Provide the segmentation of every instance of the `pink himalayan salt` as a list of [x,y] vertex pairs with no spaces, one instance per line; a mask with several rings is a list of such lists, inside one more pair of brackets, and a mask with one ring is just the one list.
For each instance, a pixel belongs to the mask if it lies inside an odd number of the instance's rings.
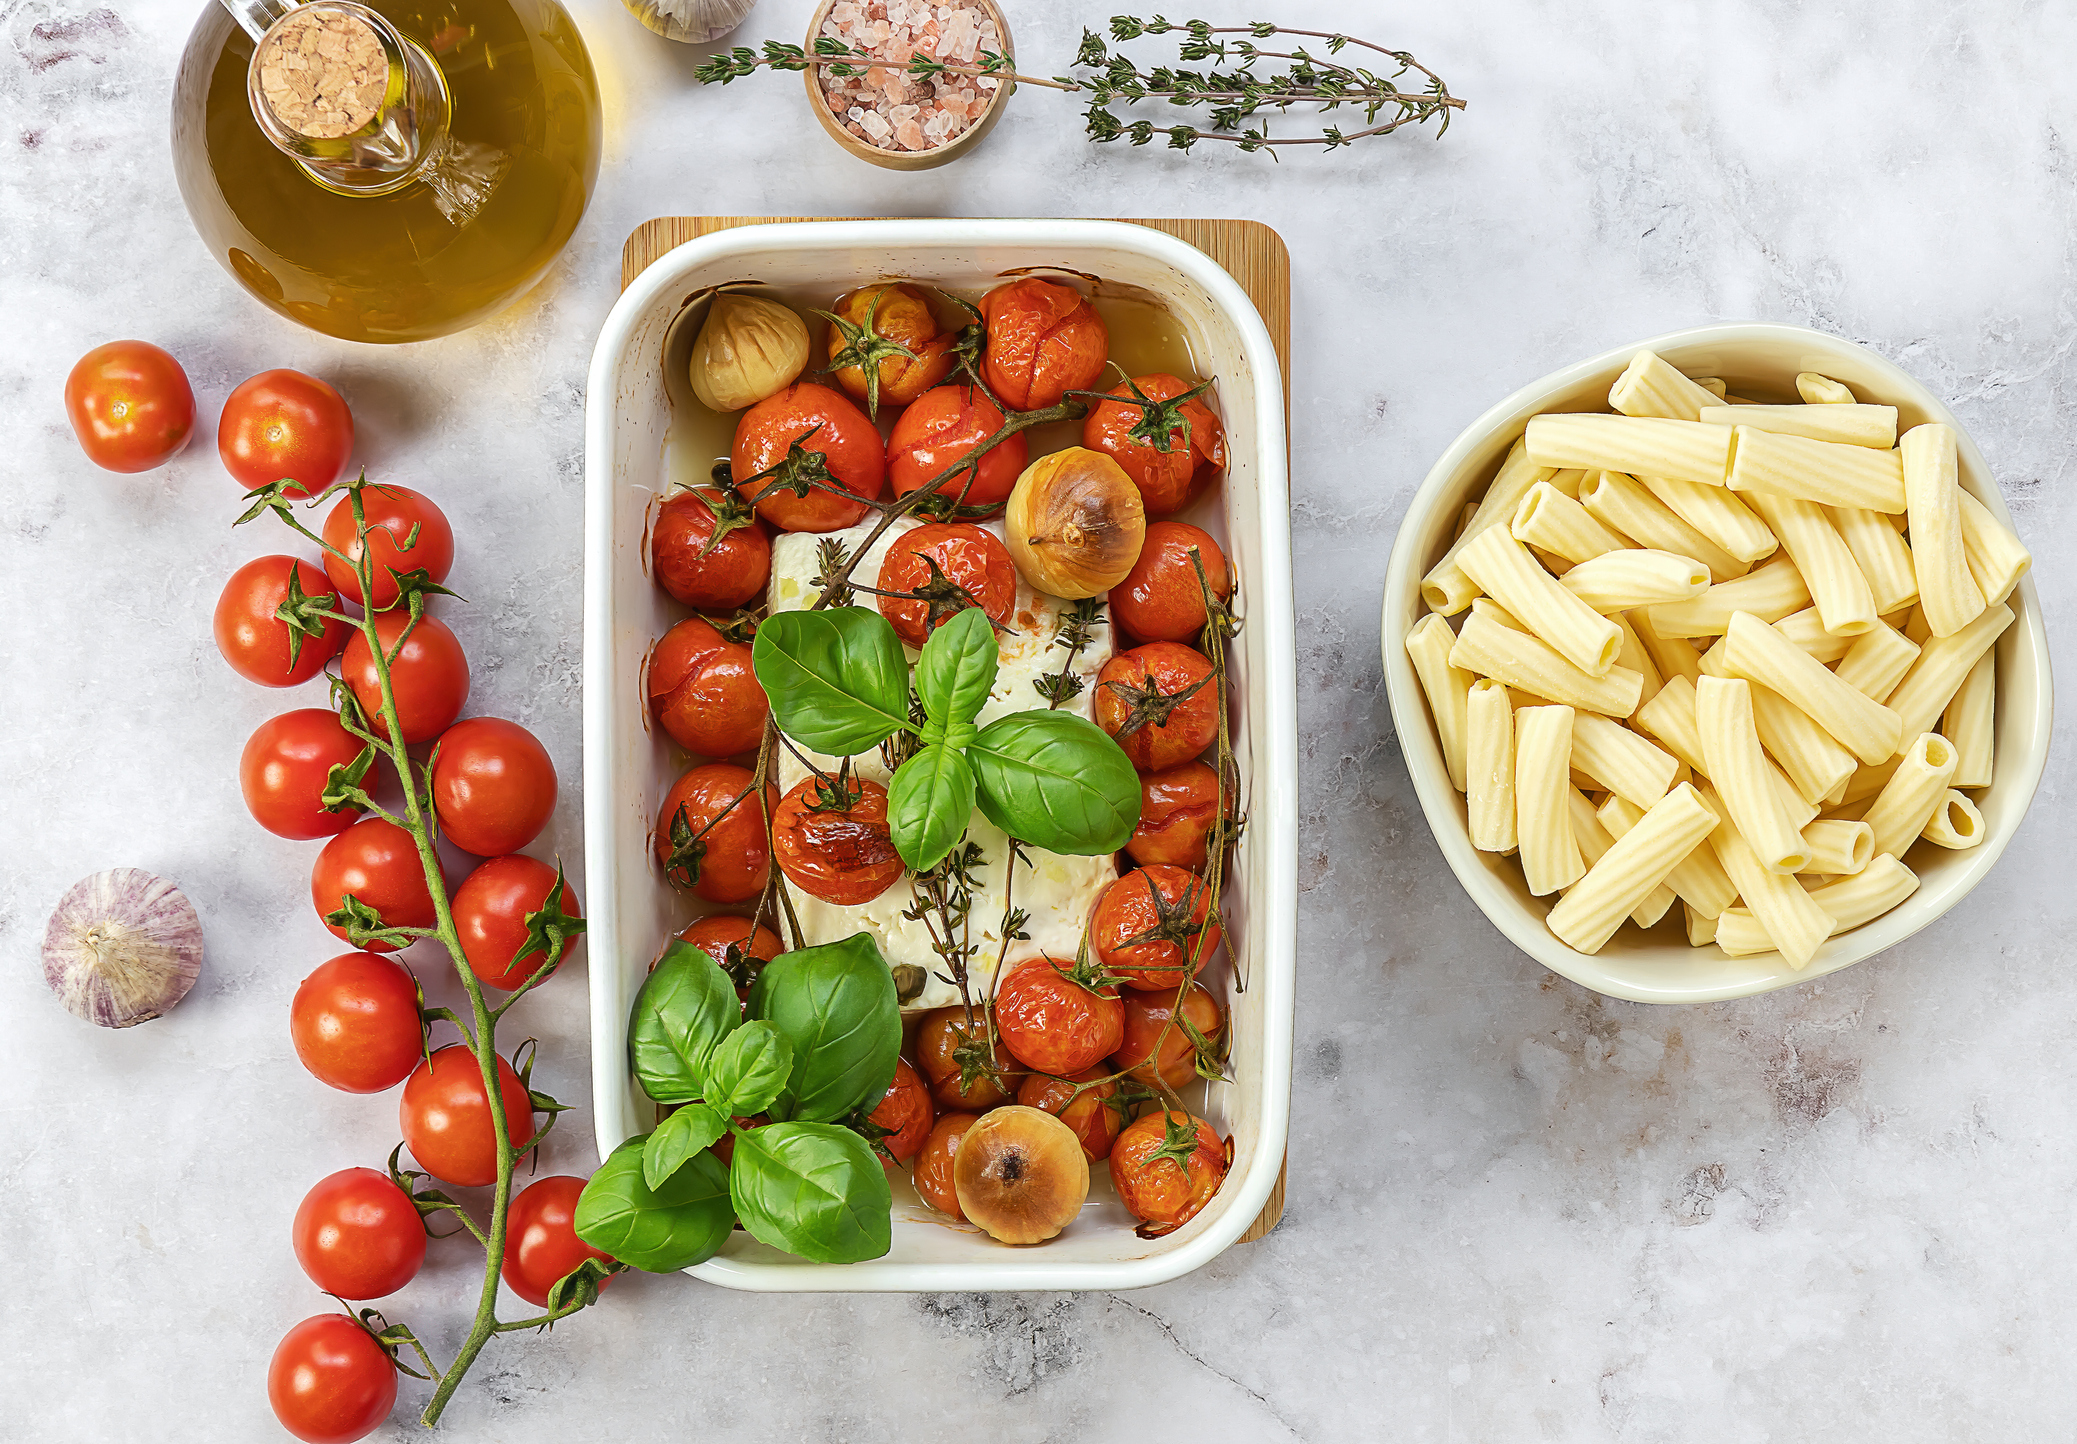
[[862,76],[841,77],[824,72],[820,79],[831,110],[848,117],[846,129],[882,149],[926,150],[945,143],[982,119],[1001,85],[993,78],[946,76],[927,82],[906,74],[907,61],[918,53],[957,63],[975,63],[980,51],[999,49],[999,35],[993,19],[965,0],[933,5],[923,0],[838,0],[821,30],[873,58]]

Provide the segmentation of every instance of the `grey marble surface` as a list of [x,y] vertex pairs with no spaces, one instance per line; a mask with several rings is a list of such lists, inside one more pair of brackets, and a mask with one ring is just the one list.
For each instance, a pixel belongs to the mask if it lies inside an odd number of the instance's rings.
[[[304,334],[246,299],[189,231],[167,163],[167,87],[197,0],[0,0],[0,673],[7,681],[0,791],[0,1249],[6,1440],[273,1439],[263,1368],[279,1333],[322,1305],[289,1253],[288,1218],[312,1180],[390,1149],[393,1103],[330,1093],[299,1070],[284,1021],[294,983],[333,949],[306,901],[311,849],[253,827],[234,786],[239,745],[288,699],[239,683],[214,655],[208,613],[230,568],[278,542],[228,528],[236,496],[205,438],[165,471],[124,479],[87,466],[67,434],[58,395],[70,361],[99,340],[139,334],[180,354],[210,417],[239,378],[281,364],[326,374],[352,398],[370,471],[433,492],[461,535],[453,620],[475,664],[475,707],[534,727],[565,773],[548,847],[579,864],[579,538],[583,372],[633,224],[666,212],[1257,216],[1282,230],[1294,259],[1294,482],[1303,737],[1301,974],[1289,1202],[1282,1228],[1187,1279],[1130,1296],[751,1297],[675,1277],[631,1279],[555,1335],[496,1343],[447,1416],[451,1438],[1593,1440],[2062,1438],[2075,1422],[2070,1039],[2077,1015],[2067,736],[2011,853],[1965,905],[1906,945],[1834,978],[1739,1005],[1665,1010],[1608,1002],[1544,973],[1484,923],[1435,856],[1388,723],[1377,654],[1376,606],[1389,538],[1428,462],[1490,401],[1581,354],[1706,319],[1790,319],[1866,342],[1946,395],[1985,449],[2030,543],[2057,662],[2069,668],[2074,265],[2077,16],[2042,4],[1548,3],[1255,7],[1411,47],[1472,103],[1450,134],[1286,160],[1088,147],[1070,101],[1028,91],[975,157],[903,177],[848,161],[811,124],[794,77],[699,91],[690,52],[644,34],[609,0],[575,6],[609,92],[607,158],[594,206],[550,281],[514,311],[459,338],[400,350],[364,349]],[[34,965],[45,916],[74,878],[132,864],[179,878],[204,916],[210,960],[191,999],[161,1023],[97,1032],[58,1011]],[[592,1168],[581,966],[522,1005],[546,1087],[578,1105],[547,1149],[554,1170]],[[450,1349],[474,1284],[465,1252],[450,1243],[391,1311]],[[1065,68],[1087,8],[1009,3],[1024,58],[1042,74]],[[797,37],[807,0],[767,0],[738,38]],[[417,1438],[413,1385],[383,1439]]]

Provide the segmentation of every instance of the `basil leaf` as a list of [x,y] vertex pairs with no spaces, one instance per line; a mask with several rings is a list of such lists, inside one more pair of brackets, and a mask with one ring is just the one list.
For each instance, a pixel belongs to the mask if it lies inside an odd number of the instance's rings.
[[908,725],[909,670],[903,648],[891,625],[876,612],[850,606],[817,612],[787,610],[760,623],[753,647],[753,669],[781,729],[805,747],[832,755],[853,754],[867,749]]
[[781,1123],[738,1132],[729,1176],[732,1201],[745,1229],[761,1242],[820,1263],[852,1263],[885,1256],[891,1245],[891,1191],[884,1168],[862,1136],[830,1123]]
[[1098,856],[1122,848],[1138,823],[1141,804],[1141,783],[1128,757],[1107,734],[1087,720],[1062,711],[1024,711],[1001,718],[980,732],[965,752],[976,776],[978,805],[991,822],[1014,837],[1055,853]]
[[633,1071],[650,1098],[659,1103],[680,1103],[705,1096],[708,1061],[714,1049],[741,1020],[741,1007],[730,979],[706,952],[682,940],[673,939],[635,999],[629,1030],[629,1049]]
[[894,774],[889,787],[888,814],[892,840],[905,865],[914,871],[924,871],[940,862],[965,832],[974,807],[976,785],[973,770],[962,753],[947,745],[928,746],[905,761]]
[[628,1265],[651,1272],[669,1272],[691,1267],[712,1257],[729,1237],[735,1221],[729,1190],[728,1171],[710,1151],[693,1154],[660,1188],[649,1189],[642,1175],[648,1134],[621,1143],[586,1183],[574,1212],[574,1228],[579,1238]]
[[748,1004],[750,1017],[771,1022],[790,1046],[794,1064],[788,1084],[769,1110],[779,1120],[829,1121],[878,1104],[893,1079],[902,1039],[900,1012],[890,968],[870,934],[862,932],[842,941],[782,954],[764,967],[752,989]]
[[928,717],[949,723],[970,721],[987,701],[998,672],[999,652],[993,627],[981,607],[969,607],[942,624],[930,635],[921,651],[914,676],[917,695]]
[[785,1038],[766,1020],[749,1020],[736,1030],[713,1052],[709,1072],[709,1100],[727,1116],[744,1117],[761,1113],[771,1105],[786,1083],[793,1066],[793,1054]]
[[652,1190],[662,1187],[690,1157],[708,1148],[727,1131],[729,1118],[705,1103],[690,1103],[672,1113],[648,1137],[642,1160],[642,1174],[645,1185]]

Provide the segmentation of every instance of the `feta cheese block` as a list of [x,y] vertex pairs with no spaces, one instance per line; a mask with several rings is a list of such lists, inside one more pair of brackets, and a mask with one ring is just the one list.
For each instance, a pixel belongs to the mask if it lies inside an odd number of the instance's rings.
[[[1027,846],[1013,882],[1005,876],[1007,837],[976,808],[966,835],[982,852],[967,925],[975,951],[969,974],[975,998],[991,994],[998,959],[1003,957],[1002,930],[1007,905],[1030,914],[1023,928],[1029,939],[1012,941],[1007,957],[1010,963],[1041,953],[1074,958],[1098,897],[1117,875],[1113,856],[1065,856]],[[812,945],[846,938],[862,930],[872,934],[891,965],[912,964],[926,970],[922,993],[904,1001],[905,1010],[936,1008],[960,1001],[957,989],[938,975],[945,970],[925,921],[902,916],[917,903],[908,875],[868,903],[848,907],[825,902],[784,881],[806,941]],[[982,727],[1013,712],[1048,708],[1034,680],[1059,669],[1066,651],[1054,641],[1063,616],[1071,615],[1074,604],[1034,590],[1019,576],[1016,603],[999,640],[999,671],[989,699],[975,720]],[[812,579],[820,573],[821,542],[834,541],[851,553],[877,525],[877,520],[831,534],[783,533],[774,538],[768,612],[805,609],[820,594]],[[1085,683],[1082,692],[1060,708],[1094,722],[1095,675],[1113,653],[1113,631],[1107,620],[1096,624],[1070,670]],[[851,576],[865,586],[877,586],[880,567],[892,542],[921,523],[902,518],[869,549]],[[886,786],[891,773],[877,747],[852,759],[853,774]],[[808,776],[807,767],[782,748],[777,776],[782,794]],[[839,759],[801,749],[819,767],[834,772]],[[875,598],[860,592],[857,603],[871,608]],[[1001,537],[999,521],[980,524]]]

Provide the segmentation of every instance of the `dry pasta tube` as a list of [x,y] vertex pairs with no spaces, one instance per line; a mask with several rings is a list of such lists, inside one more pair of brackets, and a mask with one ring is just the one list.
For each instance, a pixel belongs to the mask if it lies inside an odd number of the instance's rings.
[[[1670,679],[1650,704],[1639,709],[1635,718],[1637,725],[1656,738],[1681,761],[1706,777],[1707,769],[1703,759],[1697,722],[1694,683],[1684,678]],[[1807,800],[1771,758],[1765,761],[1768,778],[1792,823],[1798,830],[1818,815],[1818,809]]]
[[1465,789],[1465,737],[1466,699],[1475,676],[1449,662],[1456,638],[1441,616],[1431,613],[1409,630],[1405,645],[1426,696],[1452,786],[1461,791]]
[[1516,741],[1515,791],[1519,858],[1530,894],[1543,897],[1575,883],[1585,872],[1585,864],[1571,826],[1569,764],[1574,709],[1564,706],[1520,709],[1515,715]]
[[1750,565],[1774,553],[1779,545],[1776,537],[1741,498],[1723,487],[1659,477],[1642,476],[1637,479],[1650,493],[1689,526],[1737,560]]
[[1505,627],[1476,613],[1465,622],[1448,657],[1451,665],[1476,675],[1495,678],[1514,688],[1567,705],[1613,717],[1628,717],[1635,709],[1642,690],[1642,675],[1618,665],[1599,678],[1588,675],[1535,636]]
[[1773,690],[1801,709],[1864,763],[1883,762],[1897,751],[1901,729],[1899,715],[1843,683],[1831,672],[1754,615],[1740,614],[1733,617],[1727,635],[1727,665],[1733,674]]
[[1663,885],[1667,874],[1716,828],[1720,820],[1690,784],[1682,784],[1645,813],[1639,823],[1613,845],[1551,911],[1546,922],[1554,934],[1580,952],[1594,954],[1605,946],[1625,917]]
[[1638,609],[1629,616],[1644,648],[1658,669],[1663,680],[1670,680],[1676,676],[1686,677],[1691,683],[1699,673],[1699,653],[1686,639],[1662,635],[1650,624],[1649,609]]
[[1951,745],[1936,733],[1918,733],[1889,780],[1861,819],[1874,831],[1874,851],[1901,857],[1925,828],[1950,787],[1956,759]]
[[[1691,914],[1712,918],[1736,901],[1737,893],[1711,848],[1704,843],[1697,846],[1667,874],[1666,883],[1686,904]],[[1597,811],[1596,816],[1611,837],[1619,839],[1627,834],[1645,814],[1643,810],[1619,797],[1610,796]]]
[[1914,560],[1909,545],[1897,531],[1886,514],[1861,508],[1829,507],[1824,509],[1842,541],[1846,544],[1869,587],[1878,614],[1885,616],[1917,602],[1918,586]]
[[1834,529],[1824,509],[1813,503],[1766,493],[1752,493],[1751,504],[1777,536],[1803,578],[1827,632],[1842,636],[1858,636],[1877,626],[1877,612],[1872,593],[1849,549]]
[[1705,427],[1696,421],[1589,413],[1536,415],[1527,424],[1525,439],[1529,456],[1537,465],[1671,477],[1722,486],[1729,467],[1731,440],[1720,427]]
[[1957,634],[1924,642],[1918,658],[1888,701],[1903,723],[1903,735],[1907,737],[1932,728],[1966,681],[1969,673],[2015,619],[2010,607],[2002,603],[1989,608]]
[[[1894,909],[1915,892],[1920,884],[1916,875],[1893,855],[1878,855],[1862,872],[1818,886],[1808,894],[1833,920],[1833,937],[1863,925]],[[1718,942],[1729,955],[1748,955],[1771,950],[1771,942],[1746,909],[1730,909],[1718,921]],[[1767,945],[1754,946],[1755,938]]]
[[1710,584],[1708,568],[1688,558],[1653,549],[1633,548],[1605,553],[1570,569],[1559,585],[1598,614],[1604,615],[1652,605],[1690,600],[1706,591]]
[[1984,611],[1985,597],[1970,571],[1961,520],[1955,432],[1944,424],[1930,423],[1907,430],[1900,445],[1910,528],[1910,538],[1920,595],[1919,602],[1932,636],[1951,636]]
[[1717,929],[1717,917],[1701,915],[1691,904],[1683,902],[1688,941],[1691,947],[1699,948],[1709,945],[1715,941]]
[[1456,564],[1457,555],[1480,530],[1509,521],[1522,496],[1551,473],[1528,462],[1524,443],[1518,439],[1499,467],[1479,503],[1478,510],[1444,554],[1423,578],[1420,594],[1431,610],[1448,617],[1466,609],[1479,592],[1477,588]]
[[1876,702],[1886,702],[1918,657],[1921,649],[1891,627],[1878,623],[1876,628],[1856,640],[1851,650],[1836,665],[1833,672],[1839,679]]
[[1594,517],[1639,545],[1689,557],[1708,566],[1713,581],[1725,581],[1745,573],[1749,565],[1728,553],[1688,524],[1629,475],[1611,470],[1591,474],[1581,486],[1580,501]]
[[1988,507],[1966,491],[1957,490],[1961,527],[1970,572],[1988,603],[2004,602],[2031,567],[2031,554],[2010,529],[1995,517]]
[[1842,659],[1856,642],[1855,638],[1836,636],[1826,631],[1817,608],[1813,606],[1792,614],[1772,624],[1784,638],[1822,663],[1831,664]]
[[1896,445],[1897,409],[1887,405],[1847,404],[1816,408],[1806,405],[1754,405],[1739,407],[1713,405],[1703,409],[1697,419],[1707,424],[1751,427],[1774,433],[1887,451]]
[[1746,612],[1769,624],[1813,605],[1811,594],[1802,576],[1787,557],[1782,557],[1743,577],[1718,583],[1694,600],[1648,608],[1645,612],[1652,630],[1664,637],[1722,636],[1727,632],[1733,614]]
[[1727,957],[1742,958],[1775,952],[1775,945],[1755,916],[1746,907],[1733,907],[1717,918],[1713,940]]
[[1483,677],[1470,685],[1467,701],[1467,821],[1472,846],[1485,852],[1506,853],[1517,848],[1513,712],[1505,685]]
[[1599,679],[1614,666],[1622,641],[1620,629],[1556,581],[1505,528],[1494,526],[1483,531],[1464,548],[1458,560],[1461,567],[1483,591],[1524,622],[1532,634],[1538,636],[1578,668]]
[[1907,508],[1899,453],[1779,434],[1744,426],[1730,427],[1735,443],[1728,484],[1737,492],[1773,492],[1829,506],[1855,506],[1888,513],[1902,512]]
[[1982,843],[1985,829],[1983,818],[1976,804],[1960,791],[1948,789],[1921,835],[1927,841],[1942,847],[1957,850],[1972,848]]
[[1608,403],[1617,411],[1631,417],[1655,417],[1697,421],[1701,408],[1715,405],[1719,396],[1701,387],[1651,350],[1640,350],[1611,388]]
[[1727,384],[1723,379],[1716,377],[1698,377],[1693,378],[1696,384],[1706,390],[1718,401],[1722,401],[1727,393]]
[[1553,471],[1545,480],[1551,486],[1565,496],[1576,499],[1579,487],[1587,474],[1584,470],[1576,468],[1565,468]]
[[1471,615],[1486,618],[1505,628],[1518,632],[1527,633],[1529,629],[1511,612],[1489,597],[1482,596],[1473,601]]
[[1593,517],[1574,499],[1548,483],[1541,483],[1524,496],[1511,521],[1511,534],[1519,540],[1578,565],[1602,554],[1630,546],[1628,539],[1616,534]]
[[[1794,970],[1803,970],[1830,934],[1833,919],[1793,877],[1776,874],[1763,867],[1749,845],[1728,821],[1711,835],[1710,843],[1745,903],[1772,943]],[[1729,908],[1718,920],[1719,946],[1722,942],[1726,917],[1738,910]]]
[[1860,803],[1871,802],[1887,784],[1902,759],[1897,757],[1875,766],[1861,766],[1849,781],[1841,802],[1848,807]]
[[1865,822],[1819,819],[1806,824],[1802,836],[1811,856],[1803,872],[1835,876],[1850,876],[1863,870],[1873,859],[1873,829]]
[[1988,787],[1993,780],[1995,715],[1995,652],[1986,652],[1970,671],[1967,678],[1945,710],[1940,731],[1955,749],[1958,764],[1950,785],[1960,788]]
[[1592,713],[1580,713],[1574,720],[1571,766],[1588,777],[1599,788],[1647,809],[1656,803],[1673,786],[1680,764],[1676,758],[1618,723]]
[[1610,616],[1623,632],[1623,643],[1619,651],[1617,665],[1639,672],[1641,678],[1640,705],[1653,697],[1663,684],[1663,677],[1626,612]]
[[[1575,786],[1569,799],[1574,834],[1589,869],[1606,853],[1615,840],[1599,821],[1594,805]],[[1640,929],[1648,929],[1660,921],[1677,900],[1672,888],[1662,885],[1650,893],[1629,915]]]
[[1842,383],[1814,372],[1801,372],[1795,378],[1798,394],[1806,404],[1855,404],[1855,398],[1851,390]]
[[1697,685],[1697,722],[1707,774],[1725,805],[1729,818],[1767,872],[1788,875],[1801,871],[1809,861],[1806,847],[1765,775],[1765,760],[1753,716],[1750,686],[1743,681],[1704,677]]
[[1813,807],[1852,776],[1858,760],[1801,710],[1765,686],[1752,685],[1752,698],[1755,721],[1763,747],[1789,778],[1799,796]]

